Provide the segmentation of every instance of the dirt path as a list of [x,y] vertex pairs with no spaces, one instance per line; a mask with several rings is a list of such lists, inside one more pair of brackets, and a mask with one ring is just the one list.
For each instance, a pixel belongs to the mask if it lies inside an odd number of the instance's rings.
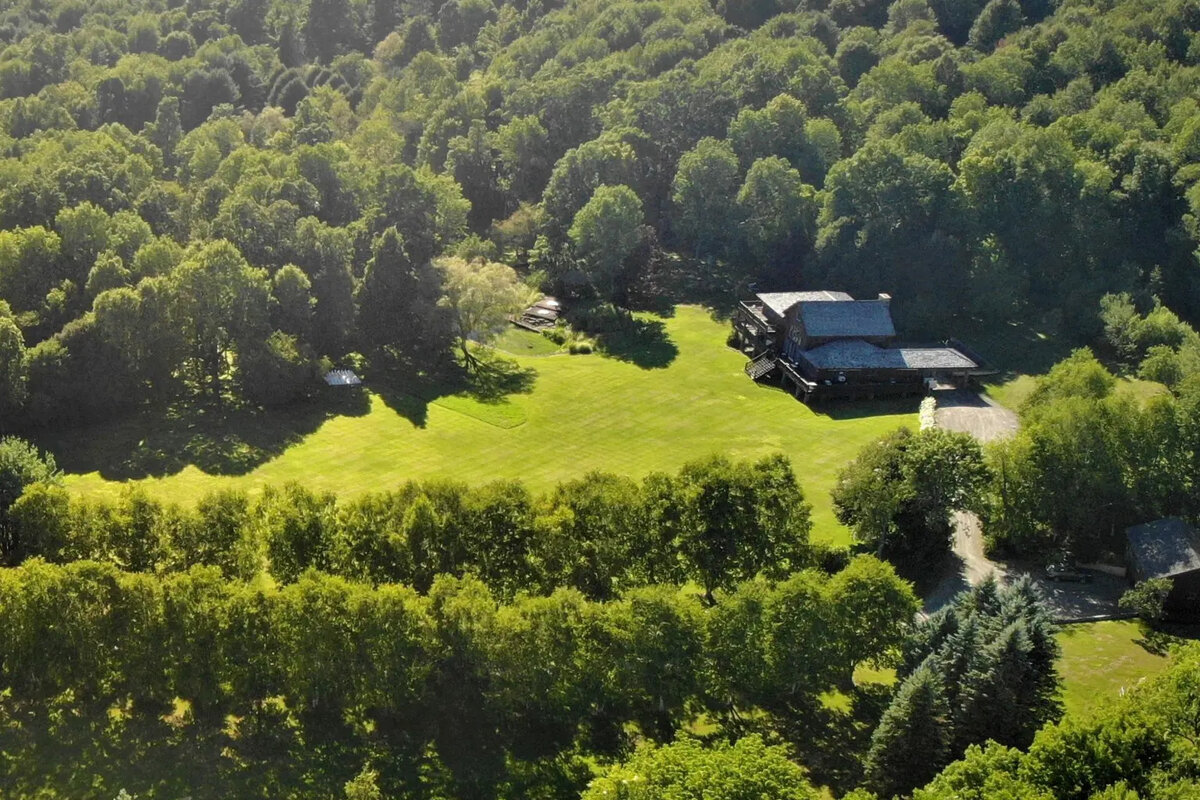
[[[961,512],[954,515],[954,546],[942,578],[925,598],[924,613],[930,614],[948,604],[956,594],[978,584],[992,574],[1005,583],[1028,575],[1040,589],[1047,605],[1057,620],[1078,620],[1113,614],[1117,611],[1117,601],[1126,586],[1125,579],[1094,571],[1088,583],[1062,583],[1050,581],[1039,564],[1019,562],[1003,563],[992,561],[986,557],[980,521],[974,514]],[[969,433],[983,443],[1014,435],[1018,427],[1017,415],[986,397],[971,392],[955,391],[937,394],[938,408],[935,415],[936,424],[944,429]]]
[[[973,513],[959,512],[954,515],[954,536],[953,555],[941,580],[925,599],[924,613],[931,613],[945,605],[958,593],[982,581],[991,574],[1002,580],[1007,576],[1005,566],[986,557],[980,520]],[[1017,415],[983,395],[963,390],[935,394],[938,404],[935,419],[937,426],[948,430],[968,433],[984,443],[1010,436],[1018,429]]]

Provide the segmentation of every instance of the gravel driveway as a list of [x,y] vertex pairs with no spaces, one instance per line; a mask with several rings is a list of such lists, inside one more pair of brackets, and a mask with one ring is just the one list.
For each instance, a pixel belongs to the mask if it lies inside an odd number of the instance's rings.
[[[924,613],[931,613],[949,603],[955,595],[994,573],[1001,582],[1009,582],[1027,574],[1039,586],[1055,618],[1060,620],[1079,619],[1116,613],[1117,601],[1127,585],[1123,579],[1099,572],[1092,572],[1092,581],[1087,583],[1058,582],[1047,579],[1041,566],[1034,564],[994,562],[986,557],[979,519],[971,513],[957,513],[954,518],[955,536],[953,551],[942,578],[925,598]],[[1018,415],[985,396],[965,389],[935,393],[938,405],[935,417],[936,424],[944,429],[968,433],[984,443],[1013,435],[1018,429]]]
[[968,390],[953,390],[934,394],[938,406],[935,416],[937,426],[947,430],[969,433],[981,442],[985,443],[1010,436],[1018,430],[1018,417],[1014,412],[996,403],[986,396]]

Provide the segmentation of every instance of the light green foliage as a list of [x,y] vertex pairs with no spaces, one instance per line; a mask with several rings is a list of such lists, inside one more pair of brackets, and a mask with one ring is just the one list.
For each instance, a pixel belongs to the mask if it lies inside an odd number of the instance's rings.
[[189,349],[189,357],[196,386],[219,400],[230,363],[229,354],[243,352],[262,339],[267,320],[269,289],[266,272],[252,268],[232,244],[221,241],[206,246],[174,270],[170,277],[174,295],[173,318],[181,328]]
[[443,284],[443,296],[437,303],[449,313],[464,361],[469,366],[478,362],[467,343],[471,340],[486,342],[499,333],[507,323],[509,315],[517,313],[531,298],[529,290],[520,282],[513,268],[496,262],[469,262],[461,258],[445,257],[436,262],[437,269],[441,272]]
[[1152,578],[1141,581],[1122,595],[1119,604],[1122,610],[1134,612],[1142,619],[1150,623],[1154,623],[1159,621],[1163,618],[1165,602],[1173,587],[1172,580],[1165,578]]
[[362,771],[345,785],[345,800],[384,800],[383,795],[378,786],[378,772],[365,766]]
[[808,782],[803,769],[790,761],[782,747],[766,745],[758,735],[752,735],[738,740],[735,744],[706,747],[695,739],[684,738],[664,747],[647,746],[640,748],[633,758],[592,782],[582,797],[586,800],[732,800],[747,797],[768,797],[780,800],[814,800],[820,795]]
[[[23,334],[11,318],[0,315],[0,419],[13,419],[26,399],[28,374],[27,353]],[[0,423],[0,431],[6,427]]]
[[742,230],[749,249],[764,270],[777,269],[782,264],[793,263],[799,255],[809,248],[815,235],[817,207],[813,188],[803,183],[799,172],[789,167],[783,159],[773,156],[754,161],[736,198],[742,222]]
[[892,558],[910,567],[934,563],[950,548],[951,512],[978,509],[990,474],[979,445],[970,435],[931,428],[912,434],[906,428],[864,449],[840,474],[832,496],[839,520],[854,529],[856,540],[882,557]]
[[737,219],[735,213],[739,170],[737,158],[729,144],[706,137],[680,159],[673,185],[672,201],[676,210],[679,230],[699,257],[709,258],[720,256],[733,238]]
[[[1121,383],[1087,351],[1079,350],[1057,365],[1035,385],[1022,406],[1022,428],[1014,439],[994,445],[988,451],[994,477],[987,531],[994,544],[1024,553],[1066,551],[1081,557],[1124,547],[1120,535],[1126,527],[1151,519],[1190,513],[1194,503],[1196,448],[1194,407],[1186,400],[1187,379],[1181,377],[1175,382],[1181,398]],[[1183,357],[1170,359],[1174,367],[1183,362]],[[1098,512],[1105,522],[1097,525]]]
[[57,480],[59,475],[53,455],[39,451],[37,447],[27,441],[14,437],[5,437],[0,440],[0,514],[5,513],[20,496],[25,487],[38,482],[51,482]]
[[810,525],[808,507],[789,463],[779,457],[766,458],[754,464],[735,465],[720,457],[684,466],[675,485],[674,513],[678,514],[677,529],[688,576],[700,583],[711,602],[715,588],[746,580],[763,570],[776,574],[785,573],[805,563]]
[[888,664],[910,630],[910,622],[918,606],[915,596],[889,566],[871,557],[864,556],[854,559],[847,568],[830,579],[808,571],[776,584],[759,581],[746,582],[722,597],[712,612],[707,645],[718,668],[717,688],[724,703],[733,708],[759,706],[785,715],[813,707],[819,693],[850,684],[855,668],[866,663]]

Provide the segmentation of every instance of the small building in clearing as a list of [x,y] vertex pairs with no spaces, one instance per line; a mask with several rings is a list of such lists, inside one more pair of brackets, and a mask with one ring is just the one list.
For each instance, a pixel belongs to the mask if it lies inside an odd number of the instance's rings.
[[512,322],[520,327],[539,332],[554,327],[561,315],[563,310],[561,302],[550,296],[545,296],[527,308],[519,315],[511,317]]
[[1166,518],[1131,527],[1126,530],[1128,571],[1130,579],[1135,583],[1152,578],[1166,578],[1173,583],[1164,607],[1170,616],[1194,618],[1200,617],[1200,537],[1193,526],[1178,518]]
[[872,300],[856,300],[842,291],[760,293],[752,300],[740,302],[732,324],[739,346],[751,358],[745,372],[756,381],[776,377],[802,400],[914,395],[925,394],[931,381],[962,383],[980,373],[980,364],[953,341],[934,346],[898,344],[890,307],[890,296],[883,294]]
[[358,386],[362,384],[361,380],[353,370],[345,369],[339,369],[327,372],[324,376],[325,383],[330,386]]

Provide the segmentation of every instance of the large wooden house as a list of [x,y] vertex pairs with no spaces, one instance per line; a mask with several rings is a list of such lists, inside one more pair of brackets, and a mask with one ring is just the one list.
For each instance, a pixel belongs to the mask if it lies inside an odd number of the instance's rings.
[[961,344],[950,342],[935,347],[898,344],[888,294],[871,300],[856,300],[844,292],[808,292],[760,293],[752,300],[740,302],[732,324],[740,348],[751,358],[745,370],[753,380],[777,379],[803,400],[918,395],[926,393],[931,382],[965,383],[980,372],[979,362],[965,353]]

